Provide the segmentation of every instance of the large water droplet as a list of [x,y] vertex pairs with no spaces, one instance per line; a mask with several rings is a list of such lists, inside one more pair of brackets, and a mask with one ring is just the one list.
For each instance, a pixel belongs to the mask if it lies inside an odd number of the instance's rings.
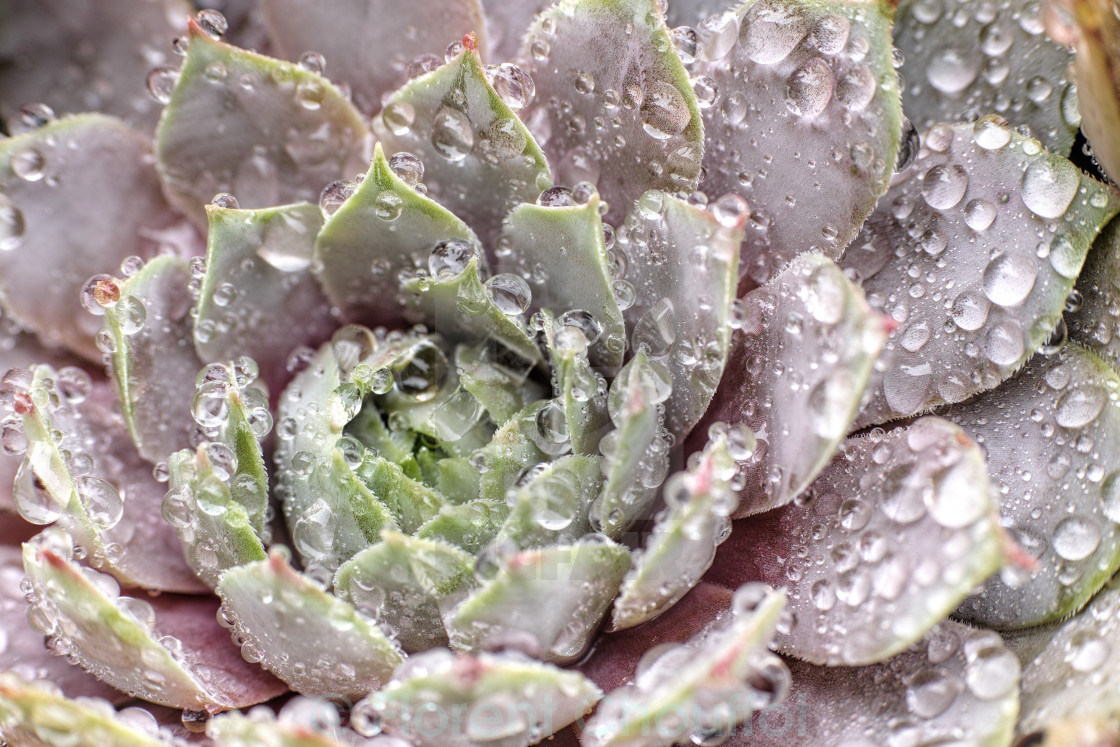
[[832,97],[834,80],[830,66],[821,58],[813,58],[794,71],[787,82],[786,97],[787,108],[796,115],[809,119],[816,117],[826,109]]
[[1029,165],[1024,173],[1021,184],[1021,197],[1027,208],[1040,217],[1050,219],[1061,217],[1066,211],[1076,194],[1080,185],[1080,172],[1072,163],[1056,156],[1044,155]]
[[809,23],[804,17],[800,8],[779,0],[763,0],[751,6],[743,22],[740,33],[740,39],[744,53],[751,61],[761,64],[772,65],[786,58],[807,34],[809,30]]
[[1101,529],[1098,522],[1094,518],[1086,516],[1071,516],[1064,519],[1055,527],[1052,539],[1052,545],[1057,555],[1065,560],[1074,561],[1080,561],[1088,557],[1098,548],[1101,538]]
[[997,257],[986,266],[983,275],[983,283],[984,293],[990,301],[1001,306],[1014,306],[1025,300],[1034,286],[1038,270],[1034,259],[1027,255],[1011,251]]
[[449,106],[442,106],[436,113],[433,119],[431,137],[431,142],[437,153],[448,160],[454,162],[463,160],[471,151],[474,145],[474,130],[468,117],[464,112]]
[[473,242],[463,239],[447,239],[436,244],[429,256],[428,261],[429,273],[436,278],[447,278],[454,277],[462,273],[468,266],[471,261],[479,257],[478,247]]
[[668,82],[658,81],[650,85],[645,93],[641,107],[641,115],[645,132],[655,139],[663,140],[681,133],[691,120],[692,114],[683,96],[677,88]]
[[961,92],[975,80],[980,69],[981,63],[980,57],[973,52],[949,48],[945,48],[934,54],[929,61],[926,71],[927,78],[932,86],[940,92],[949,94]]
[[397,389],[401,392],[419,401],[427,401],[435,397],[447,379],[449,372],[448,362],[443,352],[434,343],[423,341],[412,348],[404,358],[393,366],[392,370]]
[[1059,426],[1069,428],[1082,428],[1095,420],[1101,412],[1107,400],[1108,396],[1104,388],[1094,383],[1089,382],[1073,386],[1064,392],[1058,400],[1056,408],[1055,419]]
[[926,202],[932,207],[938,210],[945,210],[953,207],[959,203],[967,190],[969,179],[967,172],[960,166],[955,164],[939,164],[929,169],[923,180],[921,192]]

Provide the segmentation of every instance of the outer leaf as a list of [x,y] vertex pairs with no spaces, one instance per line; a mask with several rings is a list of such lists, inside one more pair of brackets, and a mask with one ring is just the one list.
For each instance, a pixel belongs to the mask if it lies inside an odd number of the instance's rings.
[[510,3],[503,0],[483,0],[482,5],[485,12],[486,28],[486,40],[490,58],[497,62],[515,60],[522,45],[522,41],[536,15],[548,8],[552,4],[546,0],[525,0],[524,2]]
[[982,13],[957,14],[955,7],[942,2],[900,1],[893,39],[905,58],[899,70],[907,82],[903,92],[904,109],[920,132],[940,122],[972,121],[979,114],[998,113],[1008,118],[1013,125],[1023,125],[1052,152],[1068,155],[1081,120],[1077,91],[1068,68],[1074,61],[1072,51],[1046,37],[1042,7],[1025,0],[1004,0],[987,6]]
[[504,103],[487,80],[477,53],[468,49],[437,70],[413,80],[387,98],[380,116],[374,119],[374,129],[390,152],[406,151],[421,157],[430,195],[454,213],[464,217],[487,247],[494,247],[504,215],[521,202],[533,202],[542,191],[553,184],[546,157],[514,112]]
[[[445,650],[434,650],[409,659],[396,672],[387,687],[358,704],[355,709],[363,715],[370,714],[390,735],[407,739],[420,747],[450,746],[461,747],[500,740],[511,747],[528,747],[580,718],[593,707],[602,694],[593,684],[577,672],[567,671],[514,654],[454,655]],[[445,727],[433,729],[427,717],[434,713],[445,719]]]
[[277,675],[296,691],[309,695],[340,695],[354,699],[380,687],[403,658],[399,648],[377,626],[345,602],[334,597],[293,570],[281,554],[273,550],[267,560],[231,569],[223,575],[217,591],[238,635],[243,641],[243,654]]
[[[605,540],[599,535],[591,535],[578,543],[516,552],[507,558],[492,558],[488,561],[499,566],[497,575],[457,607],[446,622],[453,648],[475,652],[510,636],[531,636],[539,649],[539,659],[563,664],[578,659],[586,649],[602,618],[617,593],[623,577],[630,564],[630,554],[626,548]],[[549,615],[540,614],[546,608]]]
[[304,0],[265,0],[261,5],[272,43],[278,55],[294,61],[310,49],[325,54],[327,74],[345,82],[351,87],[356,105],[368,115],[380,109],[383,97],[406,80],[404,73],[410,62],[421,54],[443,55],[448,44],[473,31],[480,34],[486,29],[479,0],[457,0],[453,2],[399,4],[383,0],[352,0],[333,6],[328,13],[315,4]]
[[507,315],[493,301],[484,287],[478,258],[472,258],[461,272],[450,277],[413,279],[401,285],[411,321],[422,323],[451,341],[482,342],[489,339],[525,361],[527,367],[541,361],[541,351],[530,337],[520,316]]
[[881,203],[842,262],[846,269],[859,275],[872,306],[891,315],[901,326],[888,345],[889,363],[873,380],[873,395],[857,422],[865,425],[911,415],[940,404],[961,402],[1009,377],[1052,332],[1093,238],[1119,207],[1107,190],[1062,157],[1042,152],[1039,143],[1012,132],[989,117],[970,125],[936,126],[925,135],[923,152]]
[[31,522],[44,525],[57,519],[89,555],[90,561],[127,584],[158,590],[193,593],[205,590],[175,548],[174,531],[161,519],[159,507],[164,488],[153,479],[150,465],[137,456],[121,417],[113,411],[114,400],[110,388],[102,382],[83,392],[81,380],[65,369],[57,373],[46,365],[38,366],[28,394],[33,407],[22,415],[21,429],[28,446],[28,457],[17,475],[13,493],[17,509]]
[[125,119],[144,131],[152,130],[161,110],[145,88],[145,77],[153,66],[167,63],[173,55],[170,40],[184,29],[184,19],[192,13],[192,4],[178,0],[123,0],[101,8],[91,4],[77,6],[64,0],[27,3],[16,0],[5,0],[0,6],[0,84],[3,93],[0,115],[4,120],[18,119],[17,108],[32,102],[44,102],[60,114],[98,111]]
[[537,129],[561,183],[572,184],[584,181],[594,183],[609,206],[608,219],[619,222],[642,193],[650,189],[688,193],[694,189],[700,172],[703,135],[700,113],[687,74],[673,49],[661,8],[652,0],[564,0],[538,17],[525,38],[522,56],[533,61],[531,71],[542,111]]
[[267,714],[254,712],[250,717],[237,712],[229,712],[213,719],[206,725],[206,733],[212,739],[217,747],[258,747],[263,744],[272,747],[341,747],[342,743],[316,729],[300,723],[289,723],[275,718],[270,712]]
[[276,682],[240,657],[228,642],[213,617],[217,607],[210,599],[161,597],[146,600],[118,597],[116,583],[105,575],[80,568],[64,555],[71,549],[65,536],[52,532],[24,545],[24,567],[31,584],[31,616],[41,621],[40,632],[59,637],[59,643],[87,670],[114,687],[151,702],[188,709],[241,707],[272,698],[281,691]]
[[278,391],[287,381],[286,361],[291,350],[300,344],[315,347],[324,341],[336,326],[328,304],[310,268],[315,240],[323,221],[320,208],[306,203],[259,210],[234,210],[212,205],[205,206],[209,224],[206,272],[201,287],[193,339],[200,358],[208,362],[233,360],[246,355],[254,359],[270,386]]
[[642,195],[636,211],[631,214],[619,236],[619,247],[626,252],[628,267],[626,278],[636,289],[636,300],[624,313],[633,349],[645,346],[652,359],[666,366],[672,375],[673,392],[665,404],[665,425],[677,440],[683,439],[703,416],[725,369],[731,341],[729,321],[736,294],[739,252],[748,211],[745,205],[732,197],[724,197],[715,208],[720,217],[677,199],[655,191]]
[[427,268],[430,254],[438,242],[454,239],[466,240],[477,245],[475,234],[453,214],[414,190],[391,170],[379,143],[369,171],[355,192],[326,222],[316,241],[316,272],[329,298],[347,320],[371,325],[399,326],[403,319],[399,289],[399,275],[405,271],[412,273],[419,267]]
[[448,639],[442,623],[441,610],[450,608],[478,584],[474,576],[474,559],[463,551],[437,540],[418,539],[394,532],[384,532],[380,542],[357,554],[339,569],[334,584],[338,596],[392,632],[405,651],[417,652],[448,645]]
[[625,580],[619,597],[615,600],[610,626],[611,631],[627,629],[657,617],[675,604],[693,588],[715,558],[716,547],[730,535],[731,527],[728,517],[738,499],[730,484],[739,469],[728,450],[727,436],[719,436],[709,444],[693,467],[670,478],[665,487],[666,509],[657,515],[652,531]]
[[1113,521],[1120,519],[1120,476],[1115,433],[1120,432],[1120,376],[1103,361],[1078,345],[1068,344],[1057,356],[1033,358],[1016,378],[949,416],[986,448],[993,482],[998,486],[1001,512],[1014,540],[1037,561],[1029,577],[992,578],[979,595],[966,600],[958,611],[962,618],[996,628],[1020,628],[1057,620],[1079,610],[1120,566],[1120,530]]
[[[64,119],[0,142],[0,261],[0,299],[6,313],[40,335],[49,345],[64,345],[89,360],[101,361],[102,355],[93,342],[101,322],[81,308],[80,293],[91,275],[115,271],[123,259],[130,256],[152,256],[160,242],[174,243],[176,225],[182,222],[166,205],[150,165],[150,142],[116,119],[92,114]],[[189,228],[184,238],[193,243]]]
[[1000,747],[1011,743],[1018,706],[1018,663],[995,634],[946,621],[929,633],[923,641],[884,663],[861,668],[820,667],[791,660],[792,685],[784,707],[771,719],[766,711],[732,743],[779,747],[794,743],[838,747],[842,745],[879,745],[902,739],[911,744],[965,743],[985,747]]
[[502,241],[510,247],[510,253],[499,262],[498,271],[518,274],[526,279],[532,292],[530,310],[547,309],[558,315],[570,310],[582,310],[592,315],[599,328],[597,340],[589,340],[592,364],[614,371],[621,363],[626,344],[623,317],[613,290],[604,241],[599,199],[594,196],[585,204],[560,207],[521,204],[510,214],[504,229]]
[[[189,341],[191,336],[190,299],[188,292],[189,271],[185,262],[173,256],[161,256],[150,261],[120,287],[121,301],[105,310],[105,328],[112,350],[109,360],[111,373],[118,392],[124,418],[139,453],[151,462],[162,462],[172,453],[187,445],[196,426],[190,408],[195,389],[195,376],[202,365]],[[142,327],[136,329],[138,319]]]
[[99,699],[71,700],[46,684],[25,681],[12,672],[0,673],[0,733],[11,744],[33,747],[99,747],[109,744],[119,747],[165,747],[171,744],[169,739],[148,732],[119,716],[110,703]]
[[1120,669],[1117,607],[1120,600],[1120,584],[1113,580],[1091,601],[1083,614],[1072,617],[1055,628],[1008,635],[1008,646],[1017,651],[1026,643],[1031,653],[1025,658],[1021,682],[1022,714],[1016,730],[1022,736],[1042,731],[1047,735],[1042,744],[1073,745],[1077,742],[1059,737],[1077,722],[1116,727],[1120,709],[1116,696]]
[[1115,366],[1120,367],[1120,323],[1109,311],[1120,303],[1120,220],[1113,220],[1098,236],[1091,248],[1082,271],[1078,278],[1074,294],[1067,298],[1065,319],[1068,325],[1070,337],[1105,358]]
[[232,192],[243,207],[254,208],[305,201],[317,201],[323,186],[363,168],[368,152],[363,140],[369,132],[362,117],[329,81],[299,67],[230,46],[212,39],[193,20],[189,26],[189,51],[156,134],[157,168],[169,199],[204,226],[203,206],[218,192]]
[[734,337],[724,382],[697,433],[703,433],[708,423],[744,424],[757,434],[758,444],[752,460],[745,465],[745,479],[736,516],[745,516],[784,505],[805,489],[827,464],[852,423],[874,363],[886,339],[887,321],[870,309],[863,296],[834,263],[820,255],[807,254],[799,258],[763,288],[752,291],[744,300],[746,321]]
[[998,515],[990,493],[982,452],[960,429],[938,418],[925,418],[886,434],[851,438],[807,492],[785,508],[738,523],[708,579],[732,586],[751,580],[787,586],[794,623],[774,640],[779,651],[818,664],[851,666],[878,663],[908,647],[951,612],[970,591],[1001,566],[1003,555]]
[[764,590],[747,587],[732,608],[735,612],[681,646],[664,647],[648,655],[640,666],[633,685],[615,690],[602,703],[580,738],[584,747],[605,747],[609,745],[633,745],[637,747],[667,746],[684,741],[694,734],[699,736],[725,732],[750,717],[756,707],[771,698],[781,699],[789,675],[784,665],[765,650],[778,625],[786,598],[781,590],[756,598]]
[[[739,25],[737,42],[709,40],[711,61],[702,70],[714,83],[704,113],[705,141],[703,190],[714,197],[730,191],[744,196],[752,208],[752,224],[742,256],[742,269],[756,283],[765,282],[801,251],[814,250],[835,258],[851,240],[888,185],[898,152],[901,115],[898,88],[891,64],[890,21],[888,4],[841,0],[749,0],[735,10]],[[726,21],[720,31],[728,37],[735,27]]]

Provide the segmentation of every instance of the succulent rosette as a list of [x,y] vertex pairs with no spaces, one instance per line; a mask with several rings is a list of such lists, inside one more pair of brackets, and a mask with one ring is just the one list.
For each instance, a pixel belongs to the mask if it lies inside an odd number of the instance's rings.
[[551,738],[596,747],[694,745],[1119,745],[1120,389],[1120,198],[1120,17],[1105,0],[1028,1],[704,0],[412,0],[228,0],[218,9],[169,0],[66,3],[0,0],[0,351],[5,532],[0,550],[0,740],[9,745],[523,747]]

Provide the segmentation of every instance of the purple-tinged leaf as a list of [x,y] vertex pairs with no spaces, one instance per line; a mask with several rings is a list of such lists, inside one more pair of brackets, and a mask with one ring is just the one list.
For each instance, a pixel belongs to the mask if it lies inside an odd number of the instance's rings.
[[696,66],[705,129],[703,190],[712,198],[730,192],[743,196],[751,207],[751,219],[739,266],[752,284],[765,283],[797,254],[815,250],[834,259],[844,250],[889,184],[898,153],[902,118],[897,82],[891,63],[890,11],[886,4],[851,0],[749,0],[709,31],[720,38],[707,38],[707,61]]
[[47,124],[42,128],[0,141],[0,301],[7,313],[51,346],[62,345],[92,361],[101,362],[102,355],[93,342],[101,322],[83,309],[79,295],[92,275],[117,272],[122,260],[131,256],[152,257],[162,245],[194,241],[194,233],[164,202],[150,159],[150,142],[118,120],[99,115],[80,115]]
[[296,62],[305,52],[313,51],[325,56],[325,75],[349,86],[356,106],[367,115],[378,112],[385,96],[407,80],[410,63],[421,55],[433,55],[442,62],[446,48],[471,31],[482,37],[485,30],[482,10],[478,0],[446,0],[402,3],[391,0],[343,0],[326,7],[308,0],[261,0],[260,4],[275,54]]
[[192,20],[189,29],[189,50],[156,133],[157,168],[168,198],[202,226],[207,225],[203,207],[218,193],[232,193],[244,208],[260,208],[303,201],[318,202],[323,187],[366,167],[368,130],[365,120],[328,80],[295,65],[241,50],[211,38]]
[[534,18],[552,5],[551,0],[520,0],[516,3],[505,0],[482,0],[487,32],[485,38],[489,59],[496,63],[516,60],[523,45],[523,40]]
[[1090,249],[1073,291],[1067,299],[1064,318],[1067,324],[1070,338],[1087,347],[1110,362],[1115,367],[1120,367],[1120,321],[1112,314],[1111,309],[1120,308],[1120,228],[1120,220],[1114,220],[1098,236]]
[[636,201],[647,189],[686,194],[694,190],[700,171],[704,135],[700,112],[687,74],[672,45],[661,9],[655,0],[563,0],[538,17],[524,39],[522,57],[530,62],[539,108],[530,115],[536,134],[555,169],[558,182],[571,186],[583,181],[593,183],[610,209],[606,217],[613,222],[621,221]]
[[1046,340],[1057,324],[1091,242],[1120,206],[1105,186],[1085,176],[1066,158],[1043,152],[1041,144],[1012,131],[994,117],[984,117],[969,125],[937,125],[924,134],[922,151],[912,166],[901,173],[842,260],[842,267],[859,278],[871,305],[895,319],[900,327],[888,342],[886,365],[873,376],[871,397],[856,422],[860,427],[916,414],[941,404],[961,402],[1006,380]]
[[964,620],[999,629],[1023,628],[1058,620],[1079,611],[1120,567],[1120,470],[1120,449],[1115,436],[1120,430],[1120,375],[1103,360],[1072,342],[1055,355],[1036,355],[1016,377],[947,415],[986,450],[991,477],[998,494],[1002,517],[1012,538],[1035,562],[1030,572],[1010,568],[1005,575],[990,579],[980,593],[964,601],[957,613]]

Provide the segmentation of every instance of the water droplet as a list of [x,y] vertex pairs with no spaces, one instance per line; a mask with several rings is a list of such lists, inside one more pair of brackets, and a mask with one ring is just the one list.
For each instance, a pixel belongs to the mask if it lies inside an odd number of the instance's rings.
[[80,296],[82,306],[93,315],[103,316],[106,308],[114,307],[121,297],[120,288],[115,278],[102,274],[90,278],[84,286]]
[[102,529],[107,530],[117,525],[123,516],[124,504],[119,491],[110,483],[98,477],[86,475],[78,478],[75,482],[79,498],[90,519],[94,524]]
[[415,111],[412,105],[404,101],[392,101],[383,110],[381,116],[383,123],[392,134],[402,136],[408,133],[415,120]]
[[227,398],[230,386],[227,382],[217,381],[207,381],[195,390],[191,404],[191,412],[196,422],[205,427],[215,427],[223,425],[229,417],[230,404]]
[[680,26],[673,29],[670,34],[673,46],[682,63],[688,65],[694,62],[700,53],[700,39],[696,30],[687,26]]
[[33,524],[40,525],[51,524],[62,516],[63,509],[48,493],[42,481],[35,473],[28,458],[23,461],[17,471],[12,491],[13,502],[17,511],[24,519]]
[[1110,521],[1120,523],[1120,471],[1115,471],[1106,476],[1101,484],[1101,498],[1103,513]]
[[433,118],[431,136],[431,142],[437,153],[449,161],[455,162],[463,160],[471,151],[474,146],[474,131],[469,119],[465,113],[452,107],[444,105],[438,110]]
[[308,72],[318,75],[323,75],[326,67],[326,61],[323,55],[314,51],[306,51],[298,58],[298,64],[300,68]]
[[960,166],[955,164],[937,164],[924,175],[921,192],[926,202],[932,207],[938,210],[946,210],[955,206],[961,201],[968,187],[969,179],[967,172]]
[[904,117],[898,155],[895,167],[895,172],[902,172],[914,163],[920,151],[921,140],[918,131],[909,118]]
[[634,350],[645,349],[649,355],[654,357],[666,355],[677,338],[677,320],[672,300],[663,298],[645,312],[635,325],[632,335],[632,346]]
[[990,305],[987,299],[977,292],[969,290],[961,293],[954,299],[951,311],[951,317],[954,323],[960,328],[967,331],[974,331],[980,329],[987,320]]
[[598,341],[602,333],[602,328],[599,322],[590,312],[580,309],[574,309],[563,313],[556,321],[558,327],[570,327],[579,331],[585,339],[588,347]]
[[996,324],[990,328],[985,338],[983,349],[985,357],[991,362],[999,366],[1011,366],[1016,365],[1022,361],[1026,349],[1021,326],[1017,321],[1009,319]]
[[1099,416],[1109,396],[1104,388],[1097,384],[1089,382],[1085,382],[1069,387],[1057,401],[1055,419],[1058,425],[1067,428],[1081,428],[1092,422]]
[[945,712],[952,704],[963,688],[963,684],[954,675],[935,669],[925,669],[909,678],[906,694],[907,708],[916,716],[923,719],[933,719]]
[[529,307],[532,297],[531,290],[527,282],[520,276],[508,273],[502,273],[489,278],[485,283],[486,294],[494,305],[504,314],[512,316],[522,313]]
[[411,187],[415,186],[423,180],[424,168],[422,160],[414,154],[406,152],[397,152],[388,159],[389,166],[395,175]]
[[1005,119],[997,115],[987,115],[977,120],[973,127],[974,139],[979,146],[987,150],[997,150],[1008,144],[1011,139],[1011,132]]
[[935,53],[930,59],[926,69],[927,79],[934,88],[943,93],[954,94],[963,91],[976,79],[981,63],[980,57],[972,52],[950,48],[944,48]]
[[794,71],[788,80],[786,91],[786,104],[788,109],[796,115],[809,119],[815,118],[825,110],[832,97],[834,81],[830,65],[820,58],[812,58]]
[[121,298],[114,308],[115,315],[121,334],[128,336],[134,335],[142,329],[147,319],[146,309],[141,299],[135,296],[129,295]]
[[1057,555],[1065,560],[1074,561],[1079,561],[1089,557],[1098,548],[1101,538],[1101,529],[1098,523],[1094,518],[1085,516],[1069,516],[1061,521],[1055,528],[1052,539],[1052,545]]
[[1025,254],[1009,252],[996,257],[988,264],[983,273],[983,285],[984,293],[990,301],[1001,306],[1014,306],[1025,300],[1034,286],[1038,270],[1036,263],[1033,258]]
[[398,391],[419,401],[428,401],[435,397],[447,379],[449,372],[448,362],[443,352],[434,343],[423,341],[415,346],[400,360],[393,365],[392,372]]
[[667,139],[682,132],[691,120],[692,114],[682,94],[672,84],[662,81],[657,81],[648,87],[641,105],[641,114],[644,131],[652,137],[659,140]]
[[747,202],[738,195],[729,193],[722,196],[710,204],[708,208],[719,224],[728,228],[733,228],[745,222],[749,209]]
[[331,183],[322,190],[319,204],[324,217],[328,218],[336,212],[356,190],[356,185],[352,182],[340,180]]
[[489,69],[491,84],[505,104],[514,111],[519,111],[530,105],[535,100],[535,84],[530,75],[521,68],[511,63],[503,63]]
[[25,231],[25,223],[22,211],[10,202],[4,195],[0,195],[0,251],[11,251],[18,247]]
[[10,166],[14,174],[25,181],[34,182],[44,178],[46,166],[46,159],[40,151],[32,147],[27,147],[19,150],[11,156]]
[[1024,173],[1021,184],[1021,197],[1027,208],[1040,217],[1048,219],[1058,218],[1064,215],[1080,186],[1080,173],[1075,165],[1064,159],[1047,154],[1032,162]]
[[430,276],[437,278],[449,278],[457,276],[466,270],[471,261],[479,258],[479,249],[473,242],[463,239],[448,239],[437,243],[431,252],[428,259],[428,265]]
[[745,54],[753,62],[766,65],[772,65],[786,58],[797,46],[809,31],[809,24],[799,7],[775,0],[762,0],[750,7],[741,27],[740,34],[740,43]]

